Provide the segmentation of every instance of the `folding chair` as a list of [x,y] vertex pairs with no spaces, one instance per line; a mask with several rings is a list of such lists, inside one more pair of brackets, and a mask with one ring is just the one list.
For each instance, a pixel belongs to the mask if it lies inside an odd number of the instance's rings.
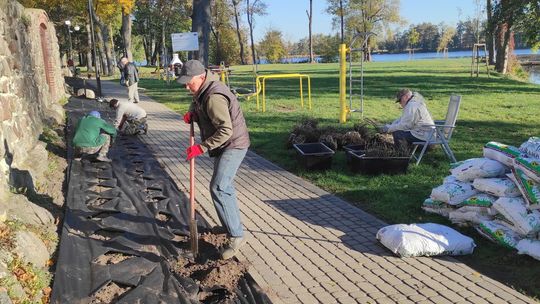
[[[449,145],[453,131],[454,130],[458,114],[461,100],[461,96],[457,95],[451,95],[445,120],[436,120],[434,125],[425,125],[425,127],[430,129],[428,135],[426,142],[413,142],[414,146],[411,157],[416,160],[416,165],[419,164],[427,149],[431,145],[440,145],[445,153],[452,162],[456,162],[455,156]],[[417,157],[416,152],[419,146],[423,146],[420,153]]]

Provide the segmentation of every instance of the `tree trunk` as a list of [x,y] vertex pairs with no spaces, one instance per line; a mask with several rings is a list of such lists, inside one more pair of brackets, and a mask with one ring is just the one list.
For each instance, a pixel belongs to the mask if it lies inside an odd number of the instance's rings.
[[111,68],[112,73],[114,73],[115,68],[118,61],[116,57],[114,40],[113,37],[113,33],[112,26],[108,24],[107,28],[109,35],[110,44],[111,52],[111,61],[112,59],[110,70]]
[[486,45],[488,52],[489,62],[487,62],[491,65],[495,65],[495,51],[494,34],[496,26],[493,19],[493,8],[491,0],[487,0],[486,7],[487,20],[486,41]]
[[131,49],[131,44],[132,46],[131,39],[132,23],[130,14],[129,13],[125,13],[125,11],[122,7],[122,29],[121,27],[123,41],[124,43],[124,56],[127,57],[130,62],[133,60],[133,57]]
[[[104,74],[108,75],[109,69],[107,60],[105,56],[104,44],[102,31],[100,30],[99,31],[96,35],[96,44],[98,48],[98,61],[96,62],[99,62],[101,66],[101,73]],[[98,23],[98,25],[96,29],[100,28]]]
[[243,65],[247,64],[245,62],[244,47],[243,40],[241,34],[240,24],[239,19],[239,15],[238,8],[239,0],[232,0],[235,18],[236,28],[237,35],[240,49],[240,54],[241,64]]
[[[94,72],[93,65],[91,48],[89,47],[88,47],[86,52],[86,56],[87,60],[86,59],[87,71],[90,72]],[[92,45],[91,38],[92,40],[91,35],[90,26],[87,22],[86,26],[87,38],[87,45],[90,46]]]
[[499,73],[506,74],[508,69],[508,52],[510,36],[511,32],[509,23],[504,23],[499,25],[500,30],[498,32],[497,46],[497,51],[495,68]]
[[314,58],[313,49],[312,28],[312,21],[313,1],[311,0],[309,2],[309,12],[306,12],[308,16],[309,24],[309,61],[310,63],[314,63],[315,62]]
[[252,56],[253,64],[255,64],[257,63],[256,56],[254,40],[253,33],[253,16],[251,11],[250,13],[250,0],[247,0],[247,16],[249,27],[250,33],[250,37]]
[[104,49],[104,58],[106,62],[107,69],[102,72],[108,76],[112,76],[114,71],[113,70],[114,64],[112,52],[110,43],[109,26],[104,24],[102,24],[101,28],[100,26],[101,31]]
[[153,51],[151,59],[152,65],[156,65],[157,63],[157,56],[159,55],[159,51],[161,48],[161,41],[157,40],[156,39],[155,47]]
[[199,37],[199,50],[192,53],[192,58],[198,60],[202,62],[204,66],[208,65],[209,38],[211,14],[210,10],[211,0],[193,0],[193,12],[191,17],[192,19],[192,32],[197,32]]

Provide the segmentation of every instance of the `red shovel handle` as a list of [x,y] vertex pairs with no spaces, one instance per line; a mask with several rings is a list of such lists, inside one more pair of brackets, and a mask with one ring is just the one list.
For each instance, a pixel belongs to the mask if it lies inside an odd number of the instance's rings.
[[[190,219],[193,220],[195,219],[195,157],[194,157],[190,159]],[[194,127],[193,120],[190,124],[190,146],[193,146],[195,142],[194,137]]]

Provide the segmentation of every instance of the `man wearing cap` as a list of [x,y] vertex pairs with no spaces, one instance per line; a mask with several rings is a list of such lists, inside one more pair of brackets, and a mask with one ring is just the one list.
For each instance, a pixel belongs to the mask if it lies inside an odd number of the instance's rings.
[[147,120],[147,114],[145,110],[137,105],[133,103],[124,101],[120,101],[116,99],[112,99],[108,102],[110,107],[116,110],[116,116],[115,120],[114,125],[118,130],[122,130],[123,134],[129,135],[146,134],[148,129]]
[[409,145],[415,142],[426,141],[430,129],[425,125],[434,125],[434,122],[426,106],[423,96],[417,92],[413,92],[408,89],[400,89],[396,95],[396,103],[399,103],[403,111],[402,115],[391,124],[387,124],[381,127],[380,131],[384,133],[392,133],[396,147],[406,141]]
[[188,160],[208,151],[210,157],[214,157],[214,165],[212,178],[210,184],[210,190],[212,199],[222,225],[226,228],[229,235],[229,245],[222,253],[223,259],[228,259],[234,256],[245,242],[243,229],[233,181],[237,171],[245,155],[250,144],[249,136],[245,120],[238,101],[236,97],[225,84],[219,81],[219,77],[206,69],[198,60],[189,60],[183,66],[177,82],[184,86],[193,96],[193,100],[190,106],[190,110],[184,115],[184,123],[198,122],[202,143],[197,145],[191,146],[186,150]]
[[100,113],[97,111],[91,111],[89,114],[80,119],[76,127],[73,139],[73,145],[75,148],[75,155],[77,160],[84,154],[90,155],[98,153],[96,160],[106,162],[111,162],[107,155],[110,146],[111,138],[116,136],[116,129],[111,125],[100,118]]
[[138,75],[138,71],[134,63],[130,62],[127,57],[122,57],[117,66],[121,69],[123,79],[128,90],[128,102],[139,103],[138,84],[139,77]]

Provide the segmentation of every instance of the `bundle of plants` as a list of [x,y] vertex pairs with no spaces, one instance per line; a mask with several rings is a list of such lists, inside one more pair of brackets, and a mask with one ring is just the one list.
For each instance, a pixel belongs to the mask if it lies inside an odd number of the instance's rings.
[[323,143],[330,148],[335,151],[340,148],[341,148],[341,143],[343,135],[340,131],[334,127],[328,126],[320,129],[321,134],[318,141],[322,143]]
[[359,132],[355,131],[347,131],[343,136],[341,142],[341,146],[356,145],[365,145],[366,143],[366,139],[369,137],[363,136]]
[[399,145],[395,146],[394,144],[389,144],[388,142],[378,141],[372,141],[366,144],[365,153],[365,157],[389,158],[394,157],[409,157],[410,153],[409,149],[407,145]]
[[288,138],[286,145],[288,149],[292,148],[293,144],[298,144],[307,143],[318,142],[321,135],[321,131],[317,127],[318,123],[315,119],[309,118],[304,118],[300,123],[294,126]]

